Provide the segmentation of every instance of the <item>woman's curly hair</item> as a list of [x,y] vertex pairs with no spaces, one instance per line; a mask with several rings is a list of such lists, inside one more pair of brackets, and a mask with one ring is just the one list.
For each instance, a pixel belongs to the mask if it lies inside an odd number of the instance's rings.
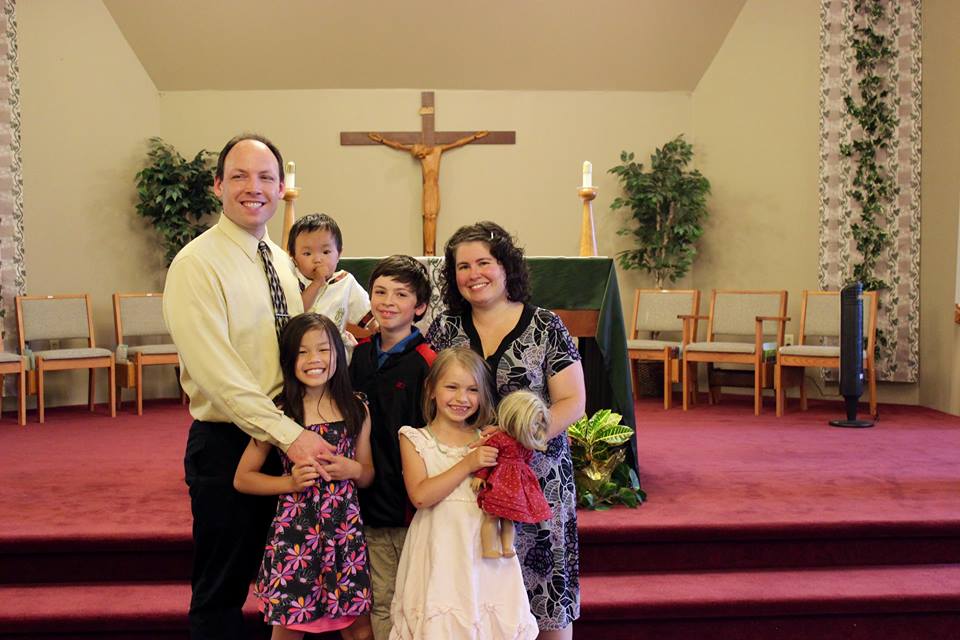
[[490,254],[503,266],[506,276],[506,288],[508,301],[527,303],[530,297],[529,275],[522,248],[516,245],[511,235],[499,225],[490,221],[482,221],[471,225],[462,226],[447,241],[444,251],[445,260],[440,285],[442,299],[449,313],[459,315],[469,310],[469,305],[458,289],[456,279],[456,250],[459,245],[471,242],[482,242],[489,248]]

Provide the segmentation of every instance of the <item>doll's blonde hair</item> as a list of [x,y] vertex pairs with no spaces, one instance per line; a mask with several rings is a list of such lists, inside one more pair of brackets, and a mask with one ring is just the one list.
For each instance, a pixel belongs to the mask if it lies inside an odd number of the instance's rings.
[[541,451],[546,450],[547,438],[547,432],[550,421],[550,413],[548,407],[538,395],[529,391],[515,391],[504,397],[498,408],[498,424],[500,428],[527,449]]

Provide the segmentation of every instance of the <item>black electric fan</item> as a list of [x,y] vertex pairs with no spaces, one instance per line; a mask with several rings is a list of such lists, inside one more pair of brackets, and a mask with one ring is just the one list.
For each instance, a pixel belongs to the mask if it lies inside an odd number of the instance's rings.
[[857,405],[863,391],[863,300],[861,283],[857,282],[843,288],[840,293],[840,359],[839,390],[844,399],[847,416],[846,420],[833,420],[829,422],[830,426],[852,428],[865,428],[874,426],[874,421],[857,419]]

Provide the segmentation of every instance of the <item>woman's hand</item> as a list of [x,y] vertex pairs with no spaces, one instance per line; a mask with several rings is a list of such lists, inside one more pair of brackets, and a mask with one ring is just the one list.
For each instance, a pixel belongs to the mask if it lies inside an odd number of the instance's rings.
[[494,447],[483,445],[479,445],[462,459],[472,473],[482,468],[496,466],[497,460],[498,450]]
[[330,479],[338,481],[355,479],[359,478],[363,470],[362,466],[359,462],[341,455],[321,455],[320,460],[322,461],[321,468],[329,474]]
[[319,474],[314,463],[308,463],[304,464],[295,464],[291,473],[291,477],[294,492],[302,491],[314,485],[319,477]]

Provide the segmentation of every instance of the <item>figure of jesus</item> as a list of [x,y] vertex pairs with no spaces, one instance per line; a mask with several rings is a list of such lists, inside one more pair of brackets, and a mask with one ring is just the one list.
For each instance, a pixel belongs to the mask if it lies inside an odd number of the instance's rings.
[[441,156],[444,151],[463,146],[488,135],[488,131],[480,131],[447,144],[432,146],[421,144],[406,144],[393,140],[387,139],[376,133],[368,133],[369,138],[375,142],[397,149],[410,152],[414,157],[420,160],[422,171],[422,179],[423,239],[424,255],[429,256],[435,255],[436,243],[436,222],[440,207],[439,180],[439,172]]

